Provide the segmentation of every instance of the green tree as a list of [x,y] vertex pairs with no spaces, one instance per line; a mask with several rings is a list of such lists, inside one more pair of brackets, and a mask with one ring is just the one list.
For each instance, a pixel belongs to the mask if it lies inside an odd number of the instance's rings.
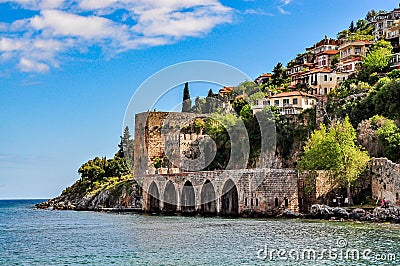
[[357,21],[356,26],[356,30],[357,30],[361,31],[366,29],[368,26],[368,21],[363,19],[361,19]]
[[184,86],[183,94],[182,111],[183,112],[190,112],[192,104],[191,101],[189,89],[188,82],[186,82]]
[[383,143],[384,145],[383,152],[384,156],[393,161],[397,163],[398,162],[400,161],[400,131],[396,124],[391,120],[388,121],[388,122],[383,125],[383,127],[377,130],[377,134],[380,139]]
[[349,28],[349,30],[352,34],[353,33],[357,30],[356,29],[354,25],[354,21],[351,21]]
[[375,112],[388,118],[396,120],[396,119],[400,119],[400,82],[397,80],[391,80],[383,84],[381,88],[376,90],[376,93],[372,97],[372,101],[375,107]]
[[232,106],[235,112],[239,115],[242,109],[247,103],[244,99],[243,97],[238,97],[233,101]]
[[399,79],[400,77],[400,71],[399,69],[395,69],[391,71],[392,72],[387,73],[387,77],[391,79]]
[[370,21],[378,14],[377,11],[373,10],[372,10],[368,11],[368,12],[366,16],[366,20],[369,21]]
[[274,68],[272,72],[272,76],[271,79],[272,85],[280,86],[283,85],[286,79],[287,78],[285,69],[283,67],[282,63],[279,62]]
[[369,156],[366,151],[362,151],[360,147],[355,143],[356,139],[356,134],[355,130],[351,124],[347,116],[343,122],[339,121],[332,125],[327,129],[323,124],[320,129],[315,131],[308,140],[305,146],[303,155],[298,163],[298,168],[302,170],[326,170],[332,174],[333,181],[347,188],[347,196],[349,200],[349,204],[353,204],[351,190],[351,186],[359,177],[369,160]]
[[370,78],[373,73],[382,73],[388,71],[391,56],[391,52],[393,48],[389,41],[382,40],[378,40],[374,45],[372,49],[364,56],[364,60],[361,71],[359,76],[361,80],[365,81],[369,81],[372,86],[371,78]]
[[332,69],[336,68],[336,66],[339,62],[339,54],[335,54],[337,55],[334,55],[331,61],[331,67]]
[[347,38],[349,36],[350,32],[348,29],[346,29],[341,31],[337,34],[337,38],[340,39]]
[[260,88],[255,82],[251,81],[244,81],[239,84],[236,89],[240,94],[246,94],[249,96],[260,91]]

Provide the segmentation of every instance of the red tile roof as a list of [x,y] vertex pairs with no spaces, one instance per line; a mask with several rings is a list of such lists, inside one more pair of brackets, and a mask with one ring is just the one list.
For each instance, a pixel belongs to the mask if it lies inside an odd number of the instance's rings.
[[272,77],[272,74],[270,73],[264,73],[260,76],[265,77]]
[[235,89],[234,87],[224,87],[220,89],[219,92],[220,93],[229,93]]
[[317,54],[317,56],[325,54],[330,55],[335,55],[339,53],[339,51],[337,50],[326,50],[328,51],[321,52]]
[[313,69],[305,73],[305,74],[320,73],[329,73],[333,72],[332,69],[328,68],[316,68],[318,69]]

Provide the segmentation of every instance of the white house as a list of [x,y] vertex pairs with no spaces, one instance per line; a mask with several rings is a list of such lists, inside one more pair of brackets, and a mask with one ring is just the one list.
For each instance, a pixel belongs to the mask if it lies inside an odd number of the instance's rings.
[[257,105],[252,107],[254,113],[261,111],[264,107],[269,106],[274,106],[278,107],[283,115],[298,114],[307,109],[311,108],[315,105],[317,100],[315,96],[299,91],[294,91],[290,92],[285,92],[281,93],[265,98],[260,99],[257,101]]

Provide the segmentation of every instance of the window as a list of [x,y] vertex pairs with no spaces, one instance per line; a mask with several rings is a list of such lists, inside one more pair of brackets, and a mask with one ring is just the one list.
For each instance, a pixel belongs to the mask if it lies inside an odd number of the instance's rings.
[[245,206],[248,206],[248,200],[249,199],[245,198]]
[[324,88],[324,94],[327,94],[328,93],[328,89],[326,88]]
[[255,206],[258,206],[259,202],[258,203],[258,198],[256,198],[255,201]]
[[279,205],[278,199],[276,196],[275,201],[275,207],[278,207]]
[[251,206],[253,206],[253,198],[251,198]]
[[305,105],[308,105],[308,99],[305,99]]
[[284,107],[285,105],[289,105],[289,99],[283,99],[283,103]]
[[279,100],[275,100],[274,102],[275,106],[279,106]]
[[265,106],[269,106],[270,105],[270,101],[263,101],[263,105]]
[[298,100],[299,99],[295,98],[293,100],[293,105],[297,105],[298,104]]
[[324,75],[324,81],[327,81],[328,79],[328,75]]
[[284,198],[285,204],[286,209],[289,205],[288,199],[286,197]]
[[334,78],[330,77],[330,81],[334,80],[332,79]]

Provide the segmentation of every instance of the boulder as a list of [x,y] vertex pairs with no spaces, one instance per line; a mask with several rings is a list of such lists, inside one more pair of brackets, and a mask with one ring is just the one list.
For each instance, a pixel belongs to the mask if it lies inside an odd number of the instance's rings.
[[324,219],[328,219],[334,215],[333,208],[332,208],[327,205],[323,205],[315,204],[311,206],[310,215],[315,218]]
[[356,220],[366,220],[367,213],[364,209],[358,208],[355,209],[354,208],[350,214],[349,213],[349,218]]
[[372,215],[374,220],[376,220],[382,222],[393,222],[400,223],[400,207],[396,206],[390,206],[386,208],[379,207],[375,208]]
[[334,217],[343,218],[347,218],[345,219],[349,218],[349,213],[344,209],[339,207],[335,207],[334,209],[333,207],[332,213],[333,211],[333,215]]

